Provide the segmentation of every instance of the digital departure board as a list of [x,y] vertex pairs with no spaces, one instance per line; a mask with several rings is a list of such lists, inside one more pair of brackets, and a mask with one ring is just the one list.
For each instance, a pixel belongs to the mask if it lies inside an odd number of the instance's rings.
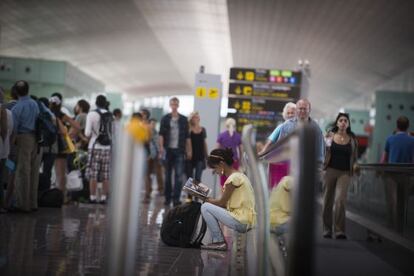
[[275,101],[271,101],[263,99],[247,98],[246,97],[240,98],[233,98],[229,98],[228,106],[236,111],[236,113],[230,114],[227,116],[234,118],[237,124],[237,131],[241,132],[244,125],[249,124],[254,125],[257,129],[257,137],[261,140],[265,139],[270,131],[268,130],[273,130],[275,125],[278,121],[282,121],[282,117],[278,110],[283,109],[286,102]]
[[245,98],[229,98],[228,107],[231,108],[236,109],[237,113],[250,114],[265,113],[274,115],[274,114],[279,112],[279,110],[282,110],[286,102],[278,101],[270,101],[263,99],[249,98],[251,99]]
[[231,111],[227,116],[236,119],[237,125],[237,131],[241,132],[244,125],[251,124],[257,128],[256,134],[257,140],[265,140],[274,129],[278,123],[283,121],[282,114],[283,108],[287,102],[295,102],[300,98],[301,90],[302,73],[298,71],[243,68],[230,68],[229,98],[228,107]]
[[262,83],[255,83],[251,84],[247,83],[234,82],[229,84],[229,95],[234,95],[238,97],[242,96],[266,98],[270,100],[279,100],[298,101],[300,94],[300,87],[296,86],[286,86],[274,84]]
[[273,70],[263,69],[241,68],[230,68],[230,80],[242,81],[253,82],[264,82],[285,84],[296,85],[301,85],[301,79],[302,75],[300,71],[284,70]]

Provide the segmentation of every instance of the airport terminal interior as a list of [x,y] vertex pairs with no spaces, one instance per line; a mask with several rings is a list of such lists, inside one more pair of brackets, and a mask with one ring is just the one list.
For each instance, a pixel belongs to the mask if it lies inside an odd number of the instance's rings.
[[292,276],[414,275],[414,1],[396,0],[293,0],[90,0],[0,0],[0,275],[261,275]]

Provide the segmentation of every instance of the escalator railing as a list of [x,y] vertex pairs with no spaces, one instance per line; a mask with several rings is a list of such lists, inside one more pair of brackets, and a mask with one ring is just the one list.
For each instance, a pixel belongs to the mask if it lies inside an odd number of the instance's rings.
[[348,194],[348,208],[351,212],[385,227],[414,242],[414,164],[359,164],[359,173],[354,176],[351,183]]
[[[317,183],[317,153],[315,147],[317,136],[317,130],[307,125],[301,127],[271,147],[265,154],[258,158],[254,149],[255,140],[253,127],[249,125],[243,128],[242,140],[245,153],[247,171],[255,190],[257,214],[257,258],[259,262],[257,266],[258,275],[313,275],[314,255],[315,199]],[[268,177],[265,170],[270,162],[290,161],[290,175],[294,178],[293,191],[293,210],[290,221],[287,247],[288,252],[286,261],[282,255],[278,243],[271,239],[270,224],[269,197],[271,190],[268,184]]]

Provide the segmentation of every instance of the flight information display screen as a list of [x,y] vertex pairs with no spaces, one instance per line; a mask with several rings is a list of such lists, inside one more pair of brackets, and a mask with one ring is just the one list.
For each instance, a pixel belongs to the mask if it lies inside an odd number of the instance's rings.
[[264,83],[254,83],[250,84],[248,83],[234,82],[229,84],[229,95],[237,97],[244,97],[242,96],[251,97],[256,97],[265,98],[271,100],[275,100],[298,101],[300,94],[300,87],[296,86],[286,86],[274,84]]
[[230,68],[230,80],[252,82],[262,82],[275,83],[295,85],[300,85],[301,83],[302,74],[300,71],[284,70],[280,70],[276,69],[272,70],[268,69],[263,69],[241,68]]
[[257,131],[256,134],[257,140],[265,140],[279,123],[283,121],[282,114],[283,108],[287,102],[295,102],[300,98],[301,88],[302,73],[298,71],[271,69],[233,68],[230,69],[229,98],[228,106],[229,112],[227,117],[231,117],[235,119],[237,123],[237,131],[241,132],[244,125],[251,124],[255,126]]

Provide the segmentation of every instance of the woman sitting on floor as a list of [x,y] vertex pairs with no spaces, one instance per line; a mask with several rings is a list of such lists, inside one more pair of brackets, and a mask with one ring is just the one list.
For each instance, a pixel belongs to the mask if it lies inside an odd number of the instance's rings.
[[212,243],[201,247],[203,249],[219,250],[226,251],[227,245],[220,227],[219,222],[232,229],[240,233],[244,233],[251,229],[256,222],[255,203],[253,188],[247,176],[232,167],[233,163],[233,151],[229,148],[224,149],[216,149],[212,151],[208,157],[207,161],[209,168],[213,169],[213,173],[227,177],[223,187],[223,192],[220,199],[207,198],[201,209],[202,215],[212,236]]

